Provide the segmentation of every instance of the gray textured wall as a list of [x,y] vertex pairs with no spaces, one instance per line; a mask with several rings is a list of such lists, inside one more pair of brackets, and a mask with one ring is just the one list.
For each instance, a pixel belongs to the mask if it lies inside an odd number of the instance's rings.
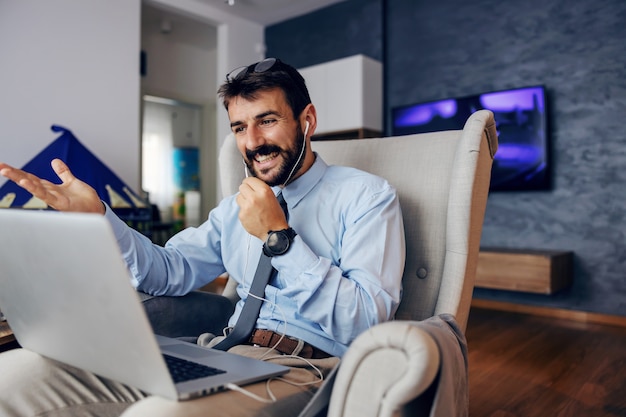
[[267,48],[267,56],[279,57],[297,68],[300,68],[358,54],[363,54],[379,61],[383,61],[383,28],[382,23],[383,3],[379,0],[348,0],[298,18],[293,19],[268,27],[265,32]]
[[[626,128],[622,125],[626,115],[626,2],[622,0],[474,0],[411,1],[407,0],[347,0],[340,8],[336,6],[268,28],[268,56],[274,52],[290,63],[293,54],[295,66],[305,66],[361,52],[385,61],[386,111],[397,105],[466,95],[514,87],[542,84],[548,88],[549,118],[553,157],[553,190],[544,192],[492,193],[489,198],[482,240],[484,246],[570,250],[575,253],[574,286],[552,297],[499,291],[476,290],[475,297],[612,314],[626,315]],[[348,39],[356,42],[348,48],[346,38],[336,42],[333,33],[341,35],[346,30],[342,21],[350,27]],[[304,60],[303,49],[316,61]],[[362,18],[361,26],[352,16]],[[322,28],[313,38],[316,26]],[[288,39],[288,48],[281,47]],[[377,52],[380,43],[384,51]]]

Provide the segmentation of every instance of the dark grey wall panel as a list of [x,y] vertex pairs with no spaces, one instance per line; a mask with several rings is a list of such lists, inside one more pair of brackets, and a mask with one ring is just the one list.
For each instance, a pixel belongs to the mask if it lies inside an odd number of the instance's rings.
[[363,33],[367,32],[376,18],[387,17],[381,28],[386,28],[384,37],[353,36],[352,40],[364,44],[347,46],[346,42],[333,40],[330,29],[317,32],[329,38],[316,40],[315,61],[307,61],[303,66],[384,48],[376,58],[384,61],[386,81],[386,111],[397,105],[466,95],[507,88],[543,84],[548,90],[550,132],[553,154],[553,190],[544,192],[492,193],[489,198],[482,240],[483,246],[569,250],[575,253],[574,286],[552,297],[496,291],[476,290],[476,297],[612,314],[626,315],[626,127],[626,3],[622,0],[537,0],[515,1],[479,0],[446,0],[437,2],[402,0],[374,1],[349,0],[336,9],[331,8],[275,26],[270,29],[278,33],[281,25],[289,25],[289,34],[268,38],[268,51],[282,50],[285,61],[303,62],[303,51],[297,48],[294,39],[305,40],[312,27],[325,27],[318,17],[332,10],[336,22],[346,21],[355,26],[352,14],[363,17]]
[[382,4],[380,0],[351,0],[333,5],[310,14],[268,27],[265,32],[267,50],[265,55],[282,58],[297,68],[301,68],[320,63],[358,54],[362,54],[382,62],[382,47],[383,43],[382,32]]

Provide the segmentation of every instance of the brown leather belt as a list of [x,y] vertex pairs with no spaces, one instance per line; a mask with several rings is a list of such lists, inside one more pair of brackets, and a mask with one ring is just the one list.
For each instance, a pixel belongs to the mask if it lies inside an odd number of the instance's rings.
[[[249,341],[250,344],[265,347],[270,347],[284,354],[295,355],[307,359],[320,359],[333,356],[305,342],[285,336],[281,338],[281,334],[269,330],[259,329],[255,329],[252,334]],[[302,348],[298,351],[299,345]]]

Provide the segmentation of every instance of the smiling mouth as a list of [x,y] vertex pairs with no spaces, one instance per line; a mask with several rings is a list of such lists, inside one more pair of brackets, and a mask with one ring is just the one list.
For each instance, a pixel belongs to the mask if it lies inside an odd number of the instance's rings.
[[278,157],[279,153],[277,152],[271,152],[273,153],[263,155],[259,154],[255,155],[254,160],[259,163],[261,164],[266,163]]

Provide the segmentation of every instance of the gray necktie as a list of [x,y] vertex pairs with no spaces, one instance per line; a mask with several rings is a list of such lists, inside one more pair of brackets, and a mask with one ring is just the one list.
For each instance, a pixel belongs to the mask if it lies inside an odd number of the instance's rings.
[[[228,336],[212,348],[226,351],[236,345],[247,343],[252,333],[255,329],[256,323],[261,307],[266,287],[269,281],[276,271],[271,264],[271,259],[262,251],[258,266],[246,301],[235,326]],[[280,204],[288,220],[287,204],[280,192],[277,197]]]

